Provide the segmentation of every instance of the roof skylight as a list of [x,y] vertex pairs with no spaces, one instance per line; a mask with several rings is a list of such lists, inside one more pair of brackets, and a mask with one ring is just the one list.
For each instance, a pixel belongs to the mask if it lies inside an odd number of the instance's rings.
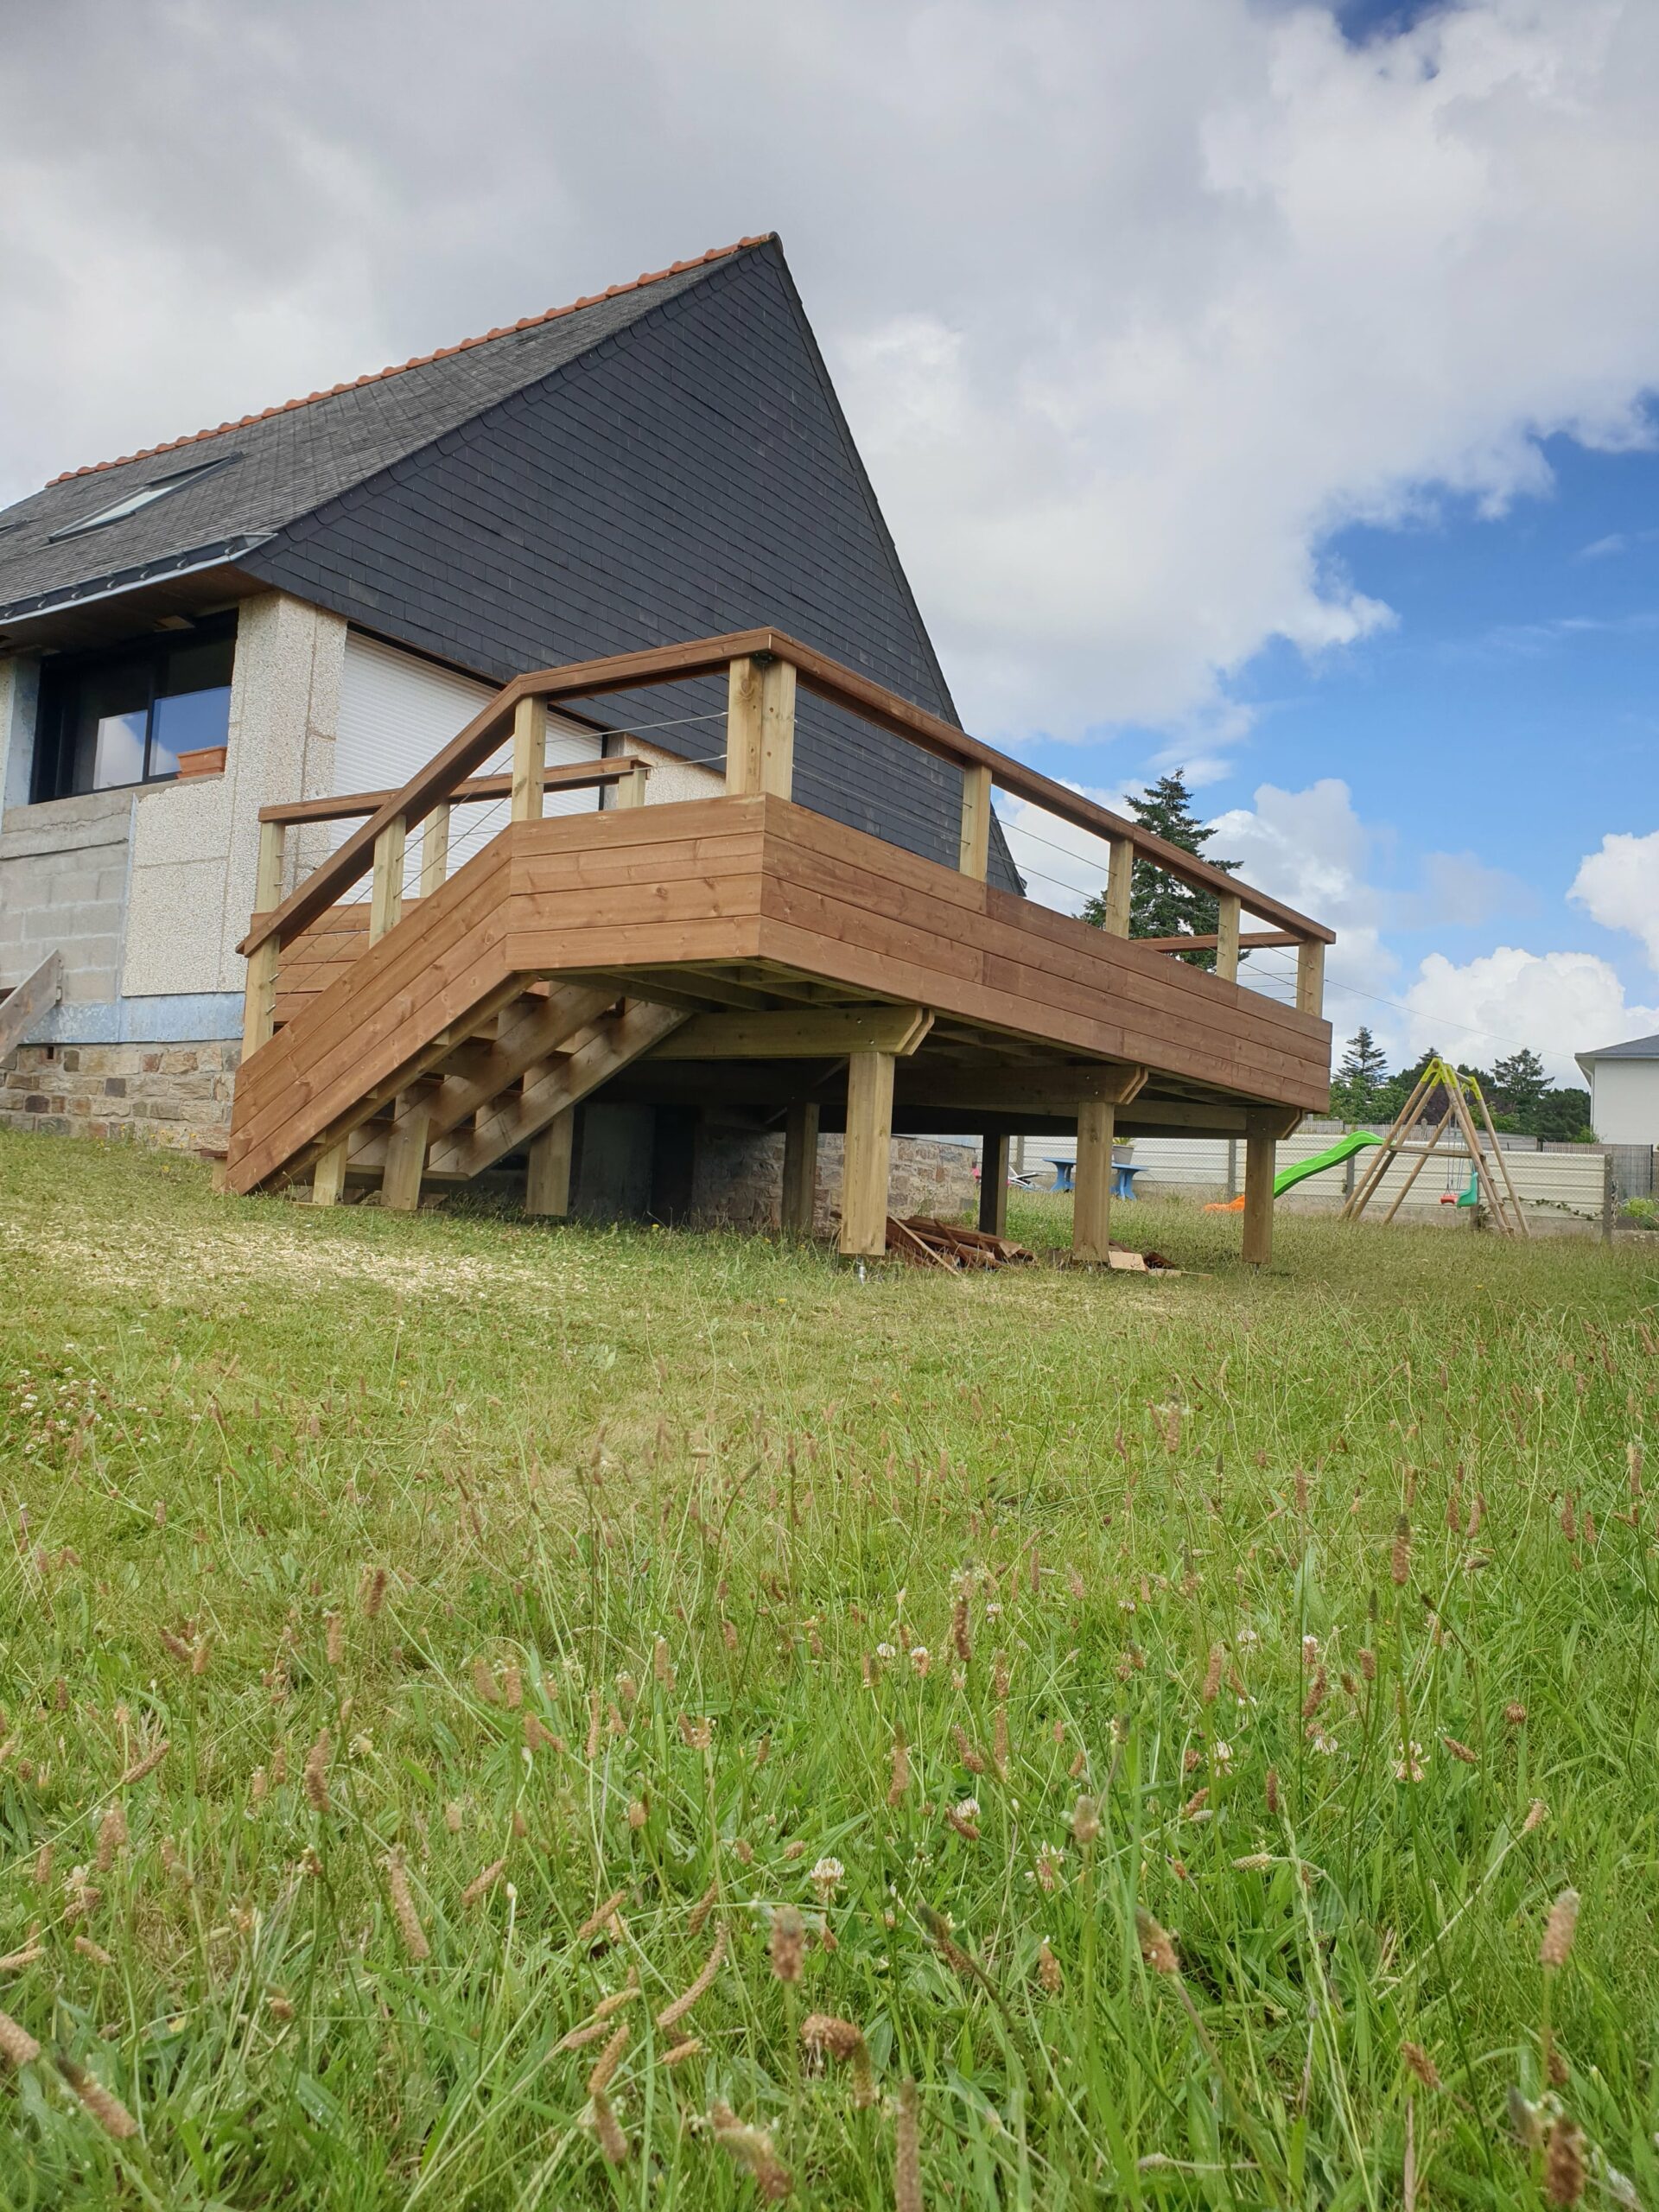
[[51,532],[47,542],[56,543],[111,524],[241,459],[240,453],[232,453],[152,480],[116,501]]

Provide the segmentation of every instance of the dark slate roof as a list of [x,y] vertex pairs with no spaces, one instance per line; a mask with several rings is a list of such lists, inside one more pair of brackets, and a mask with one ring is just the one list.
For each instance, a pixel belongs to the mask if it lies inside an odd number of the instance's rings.
[[[0,513],[0,621],[35,612],[81,588],[235,555],[543,378],[673,296],[705,280],[737,245],[462,345],[136,455],[70,473]],[[238,458],[124,518],[54,544],[52,534],[143,488],[232,455]]]
[[1591,1061],[1618,1059],[1659,1059],[1659,1033],[1596,1050],[1580,1053],[1575,1056],[1581,1066]]

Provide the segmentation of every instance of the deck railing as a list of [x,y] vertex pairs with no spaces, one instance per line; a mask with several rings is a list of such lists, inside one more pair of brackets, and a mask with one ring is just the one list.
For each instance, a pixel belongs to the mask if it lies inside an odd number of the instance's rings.
[[[957,869],[982,882],[988,874],[994,791],[999,789],[1108,845],[1104,927],[1109,934],[1128,936],[1133,868],[1141,860],[1217,901],[1218,927],[1215,935],[1137,940],[1145,948],[1177,954],[1211,949],[1218,976],[1236,982],[1242,952],[1256,946],[1295,948],[1295,1005],[1316,1017],[1322,1012],[1324,951],[1332,931],[975,738],[856,672],[772,629],[759,629],[518,676],[401,789],[263,808],[253,922],[239,949],[249,957],[244,1052],[252,1052],[271,1035],[281,950],[370,877],[370,942],[391,930],[400,914],[410,836],[423,831],[418,885],[423,896],[441,887],[448,872],[451,808],[477,801],[507,799],[512,821],[540,819],[548,791],[614,786],[620,805],[642,801],[649,764],[633,754],[551,766],[545,762],[545,708],[724,673],[728,681],[726,793],[792,798],[795,709],[798,687],[959,768],[962,790]],[[349,820],[360,825],[285,899],[282,895],[288,831],[295,826]],[[475,772],[511,740],[511,772],[480,776]],[[1260,932],[1243,930],[1246,913],[1268,925]]]

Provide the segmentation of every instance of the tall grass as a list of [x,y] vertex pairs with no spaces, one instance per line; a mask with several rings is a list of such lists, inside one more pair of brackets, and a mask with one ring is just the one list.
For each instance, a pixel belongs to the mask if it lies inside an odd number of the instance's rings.
[[[561,1230],[454,1211],[410,1219],[213,1198],[191,1168],[90,1147],[0,1137],[0,1490],[10,1531],[0,1600],[0,2203],[40,2207],[748,2205],[1333,2206],[1656,2202],[1654,1514],[1644,1489],[1659,1374],[1659,1284],[1643,1253],[1281,1219],[1275,1269],[1252,1279],[1232,1259],[1236,1224],[1175,1208],[1124,1209],[1117,1225],[1179,1261],[1180,1277],[840,1272],[822,1255],[735,1237]],[[1028,1200],[1014,1230],[1052,1240],[1053,1201]]]

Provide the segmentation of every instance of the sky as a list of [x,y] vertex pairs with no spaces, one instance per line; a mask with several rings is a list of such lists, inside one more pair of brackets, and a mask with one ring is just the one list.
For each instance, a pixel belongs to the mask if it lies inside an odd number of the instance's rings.
[[[756,232],[779,232],[968,728],[1109,803],[1179,766],[1246,878],[1337,926],[1327,1006],[1341,1039],[1363,1020],[1397,1061],[1431,1044],[1481,1064],[1529,1044],[1571,1081],[1573,1052],[1659,1028],[1659,6],[1655,0],[1464,0],[1464,4],[1290,5],[1277,0],[798,0],[785,10],[753,0],[496,0],[488,11],[409,0],[0,0],[8,121],[0,137],[0,500],[58,473],[301,394]],[[1008,804],[1010,833],[1035,895],[1073,906],[1099,880],[1100,850]]]

